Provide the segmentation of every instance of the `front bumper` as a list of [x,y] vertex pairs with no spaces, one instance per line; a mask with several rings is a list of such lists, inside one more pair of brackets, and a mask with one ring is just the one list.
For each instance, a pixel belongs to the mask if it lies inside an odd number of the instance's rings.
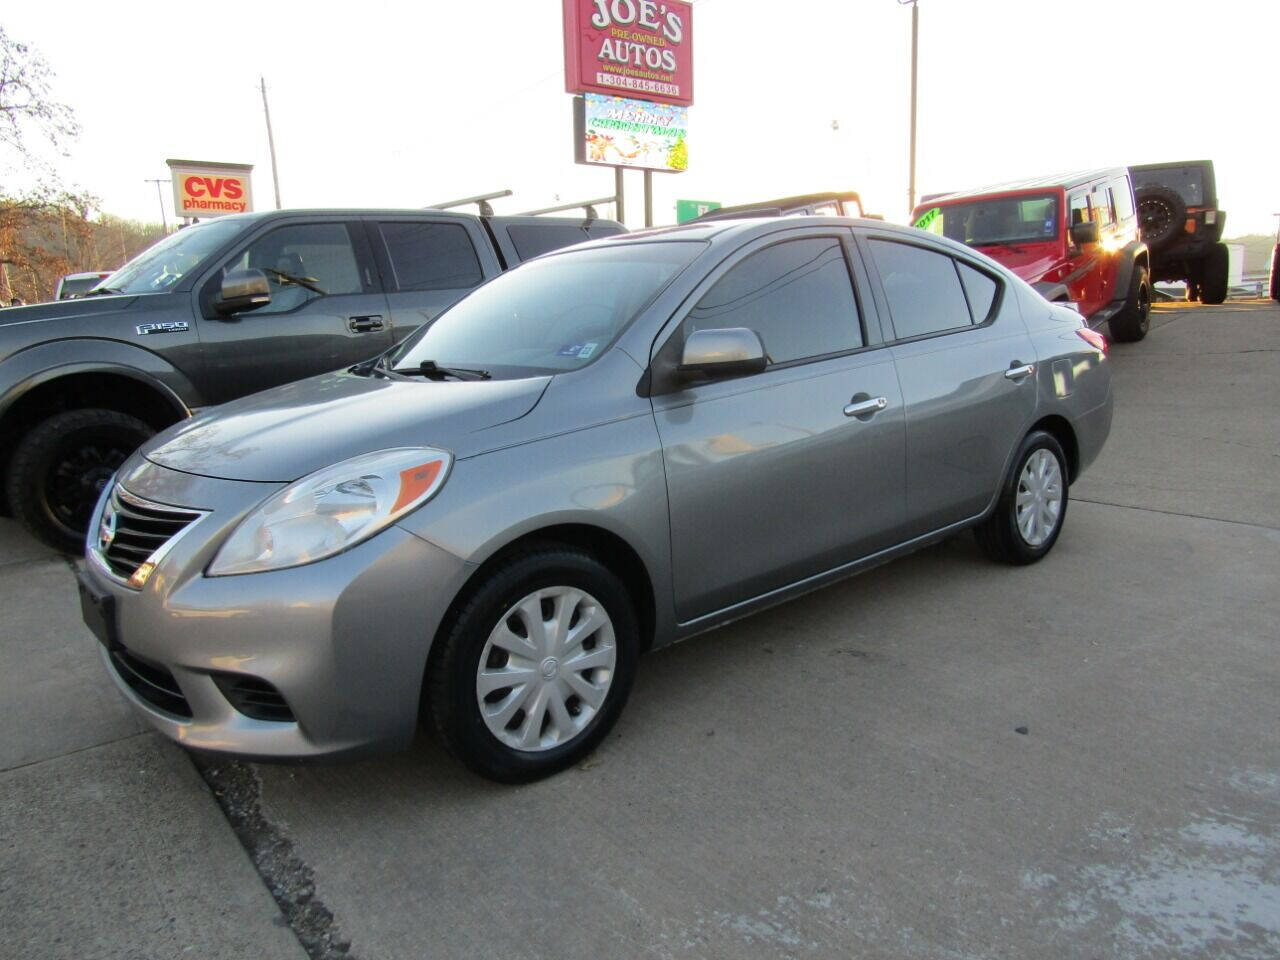
[[[264,760],[345,755],[406,747],[415,736],[423,676],[433,638],[448,607],[472,568],[446,551],[394,525],[348,551],[310,565],[271,572],[211,578],[203,574],[220,544],[245,514],[281,485],[218,480],[174,472],[134,457],[120,473],[120,483],[133,494],[157,502],[208,510],[163,558],[141,591],[130,589],[107,575],[100,564],[90,561],[82,575],[90,592],[109,598],[111,628],[97,624],[107,670],[121,692],[154,727],[186,747]],[[286,720],[255,719],[240,710],[227,692],[229,678],[269,684],[287,704]],[[177,701],[156,691],[167,684],[176,687]],[[157,683],[149,685],[127,668],[130,663]]]

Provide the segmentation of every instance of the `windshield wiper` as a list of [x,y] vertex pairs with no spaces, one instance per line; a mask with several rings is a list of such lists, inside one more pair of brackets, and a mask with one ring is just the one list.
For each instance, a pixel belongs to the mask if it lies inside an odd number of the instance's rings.
[[326,292],[317,285],[319,279],[310,277],[298,277],[282,271],[264,267],[263,271],[276,277],[282,285],[289,284],[294,284],[304,288],[323,296]]
[[392,368],[391,372],[411,375],[416,374],[434,380],[442,380],[450,377],[460,380],[488,380],[492,378],[489,371],[479,369],[439,366],[433,361],[428,360],[420,363],[417,368]]

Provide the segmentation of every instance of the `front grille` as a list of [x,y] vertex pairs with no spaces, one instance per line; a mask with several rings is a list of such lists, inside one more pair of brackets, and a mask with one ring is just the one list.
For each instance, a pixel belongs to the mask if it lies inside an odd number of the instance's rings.
[[253,719],[278,722],[295,722],[295,717],[281,693],[271,684],[260,678],[241,674],[215,673],[212,678],[223,694],[237,711]]
[[[203,514],[199,511],[185,510],[146,501],[126,492],[117,484],[112,491],[104,516],[104,528],[113,526],[114,533],[103,548],[104,531],[97,531],[97,548],[103,560],[111,571],[122,580],[127,580],[146,561]],[[114,516],[114,525],[109,521]]]
[[185,719],[191,719],[193,715],[191,708],[171,672],[160,664],[137,655],[122,646],[117,646],[110,649],[111,660],[117,672],[127,685],[141,698],[161,710]]

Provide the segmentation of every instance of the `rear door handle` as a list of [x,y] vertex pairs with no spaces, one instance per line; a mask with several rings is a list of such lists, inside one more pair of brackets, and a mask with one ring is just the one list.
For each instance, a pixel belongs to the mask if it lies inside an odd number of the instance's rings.
[[1031,375],[1035,370],[1035,364],[1025,364],[1023,365],[1013,365],[1004,373],[1004,377],[1012,381],[1020,381]]
[[873,415],[885,409],[888,403],[887,398],[883,397],[877,397],[854,402],[845,406],[843,410],[844,414],[849,417],[861,417]]
[[363,316],[351,317],[348,323],[349,329],[353,332],[369,332],[382,330],[384,326],[382,317],[379,315]]

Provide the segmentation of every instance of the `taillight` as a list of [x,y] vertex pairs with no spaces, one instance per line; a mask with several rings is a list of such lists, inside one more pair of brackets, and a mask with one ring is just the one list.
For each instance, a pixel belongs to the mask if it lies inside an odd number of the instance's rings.
[[1110,348],[1104,335],[1097,331],[1089,328],[1082,327],[1076,330],[1078,336],[1100,352],[1106,357]]

